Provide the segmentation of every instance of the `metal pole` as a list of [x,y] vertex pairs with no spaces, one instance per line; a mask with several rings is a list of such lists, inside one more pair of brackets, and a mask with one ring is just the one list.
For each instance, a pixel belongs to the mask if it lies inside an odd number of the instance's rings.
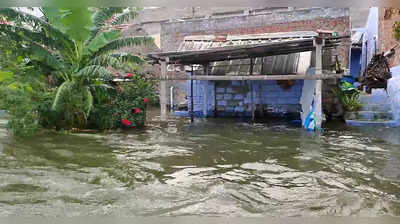
[[255,113],[254,98],[254,81],[250,80],[250,84],[251,98],[251,105],[252,121],[256,120],[255,119]]
[[170,107],[172,111],[174,107],[174,86],[171,86],[170,89],[170,103],[171,107]]
[[166,121],[167,119],[167,83],[166,79],[167,77],[167,73],[168,59],[165,61],[161,61],[161,72],[160,91],[160,106],[161,112],[160,117],[161,121]]
[[[250,81],[251,100],[251,105],[252,121],[256,120],[255,119],[255,115],[254,98],[254,81]],[[252,58],[250,58],[250,76],[254,75],[253,74],[254,59]]]
[[[208,97],[207,86],[209,85],[209,81],[206,81],[206,84],[202,85],[202,91],[204,95],[203,96],[203,117],[208,117],[208,109],[209,111],[208,104]],[[203,65],[203,75],[208,75],[208,64],[204,64],[206,65]]]
[[[260,105],[259,108],[260,112],[259,110],[259,116],[264,117],[264,106],[262,98],[262,87],[263,81],[259,81],[258,83],[259,83],[258,87],[259,95],[259,100],[258,104]],[[264,63],[265,57],[262,57],[261,60],[262,63],[261,68],[261,73],[259,74],[267,74],[264,72],[265,66],[264,68]]]
[[[321,128],[322,124],[322,80],[316,80],[314,107],[315,107],[315,128],[316,130]],[[318,75],[322,73],[322,59],[323,53],[322,48],[324,44],[324,40],[322,39],[315,39],[314,41],[316,53],[316,74]]]
[[194,121],[194,107],[193,92],[193,71],[194,69],[192,64],[191,66],[191,71],[190,78],[191,76],[190,84],[191,82],[190,86],[191,85],[190,89],[191,93],[190,96],[191,94],[191,110],[190,108],[191,123],[195,122]]
[[365,52],[365,63],[364,72],[364,76],[365,76],[367,72],[368,60],[368,41],[366,41],[365,44],[366,47]]

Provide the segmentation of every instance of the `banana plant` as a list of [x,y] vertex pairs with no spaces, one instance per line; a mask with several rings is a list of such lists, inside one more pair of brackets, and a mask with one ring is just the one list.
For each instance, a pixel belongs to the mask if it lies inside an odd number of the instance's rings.
[[136,8],[126,8],[116,7],[93,10],[83,7],[72,7],[68,8],[40,8],[43,16],[39,17],[11,8],[0,8],[0,16],[7,19],[8,23],[0,24],[0,37],[12,38],[23,46],[20,53],[25,59],[39,66],[43,66],[51,70],[51,74],[61,80],[51,108],[55,111],[62,112],[66,121],[73,127],[84,127],[93,106],[93,95],[98,88],[104,88],[106,82],[113,78],[113,74],[109,68],[120,69],[133,64],[140,65],[145,62],[141,57],[121,52],[121,49],[143,45],[152,44],[152,38],[141,36],[134,36],[122,37],[120,30],[113,28],[135,18],[138,13]]

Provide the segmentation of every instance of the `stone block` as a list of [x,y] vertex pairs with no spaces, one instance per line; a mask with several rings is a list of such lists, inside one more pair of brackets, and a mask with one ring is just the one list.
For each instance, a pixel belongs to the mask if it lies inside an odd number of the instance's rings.
[[217,94],[216,97],[217,100],[221,100],[225,97],[221,94]]
[[233,88],[229,87],[227,89],[226,87],[226,92],[229,93],[234,93],[234,92]]
[[245,97],[241,94],[235,94],[234,97],[235,100],[243,100],[244,98]]
[[224,94],[224,98],[225,100],[229,100],[233,99],[233,95],[231,94]]
[[226,100],[218,100],[217,102],[217,106],[227,106],[228,104]]
[[216,88],[216,93],[225,93],[225,90],[227,89],[223,88]]

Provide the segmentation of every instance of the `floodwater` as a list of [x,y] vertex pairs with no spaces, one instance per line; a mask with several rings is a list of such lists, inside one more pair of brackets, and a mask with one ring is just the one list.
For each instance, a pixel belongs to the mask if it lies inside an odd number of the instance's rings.
[[193,125],[183,118],[163,124],[152,122],[145,129],[95,134],[49,134],[25,140],[17,140],[7,135],[4,119],[0,125],[0,217],[37,215],[55,217],[61,217],[110,215],[120,217],[143,216],[164,216],[283,217],[358,216],[365,217],[390,215],[400,217],[400,129],[380,128],[349,128],[339,125],[330,125],[323,134],[310,133],[288,123],[270,122],[254,124],[234,119],[219,119],[197,120]]

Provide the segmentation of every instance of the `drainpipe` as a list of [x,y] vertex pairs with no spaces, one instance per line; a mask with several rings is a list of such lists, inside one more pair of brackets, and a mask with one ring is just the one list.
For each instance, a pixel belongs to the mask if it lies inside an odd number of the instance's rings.
[[190,82],[190,87],[191,97],[190,101],[191,99],[191,104],[190,113],[191,123],[195,122],[194,121],[194,106],[193,91],[194,93],[193,88],[193,79],[194,69],[193,65],[191,65]]
[[366,75],[368,63],[368,39],[365,43],[365,60],[364,75],[363,74],[364,78]]
[[171,110],[175,109],[174,108],[174,86],[171,86],[170,89],[170,100]]

